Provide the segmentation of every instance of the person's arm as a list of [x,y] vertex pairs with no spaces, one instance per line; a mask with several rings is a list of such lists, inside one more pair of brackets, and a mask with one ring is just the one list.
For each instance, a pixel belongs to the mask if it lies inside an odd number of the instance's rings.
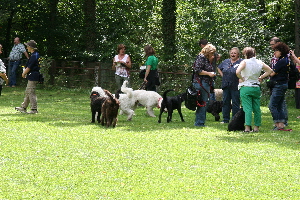
[[24,55],[25,55],[28,60],[29,58],[29,56],[26,50],[24,53]]
[[290,56],[294,63],[298,64],[299,65],[300,65],[300,61],[296,55],[295,56],[294,51],[290,50]]
[[116,66],[115,68],[116,63],[113,57],[113,62],[112,69],[115,70],[116,70]]
[[149,75],[151,67],[151,65],[147,65],[146,71],[145,75],[144,82],[147,82],[147,76]]
[[129,55],[125,64],[127,66],[125,67],[131,68],[132,67],[131,63],[131,59]]
[[245,61],[242,61],[238,67],[236,71],[236,74],[239,79],[243,81],[244,81],[244,77],[241,76],[241,71],[245,68],[246,64]]
[[258,78],[259,82],[262,82],[262,80],[270,75],[273,71],[269,66],[264,63],[263,62],[263,66],[262,69],[266,72],[264,74],[259,77]]
[[23,71],[22,76],[24,78],[26,78],[26,75],[30,72],[30,68],[28,67]]
[[223,76],[223,72],[218,68],[217,67],[218,72],[221,76],[222,78]]

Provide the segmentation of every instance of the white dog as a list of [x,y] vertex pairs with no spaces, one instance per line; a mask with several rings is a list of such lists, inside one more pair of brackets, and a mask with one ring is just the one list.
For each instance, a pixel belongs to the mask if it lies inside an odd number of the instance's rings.
[[150,116],[152,117],[156,117],[154,114],[153,108],[158,107],[159,109],[162,101],[162,97],[158,93],[153,91],[139,90],[133,90],[132,88],[128,88],[127,85],[128,81],[124,81],[123,86],[122,84],[121,91],[126,94],[127,94],[129,102],[127,103],[130,108],[134,111],[139,103],[146,107],[147,111],[146,113]]

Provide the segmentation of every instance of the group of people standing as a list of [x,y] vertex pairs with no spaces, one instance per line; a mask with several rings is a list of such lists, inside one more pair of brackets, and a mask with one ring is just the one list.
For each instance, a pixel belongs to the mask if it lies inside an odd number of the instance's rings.
[[[274,123],[274,130],[285,131],[291,131],[291,129],[284,129],[287,124],[287,113],[285,99],[285,94],[288,87],[288,74],[290,61],[300,64],[300,61],[285,43],[281,42],[276,36],[270,40],[271,47],[274,52],[274,58],[272,58],[270,67],[260,60],[256,59],[256,53],[254,48],[250,47],[244,48],[242,52],[244,59],[240,58],[240,51],[236,46],[229,51],[230,58],[223,61],[218,67],[218,72],[222,78],[223,100],[223,109],[222,107],[223,121],[220,123],[229,123],[231,109],[233,117],[238,112],[241,104],[245,113],[245,128],[244,132],[251,132],[250,128],[252,124],[252,113],[254,113],[254,123],[253,132],[258,132],[261,125],[261,116],[260,101],[261,93],[260,84],[264,78],[269,78],[274,83],[271,92],[269,107]],[[209,98],[209,89],[212,85],[213,79],[216,75],[214,72],[212,63],[215,57],[216,49],[212,44],[203,45],[201,52],[197,56],[193,67],[194,71],[193,85],[202,95],[202,100],[208,102]],[[198,107],[196,111],[195,126],[204,127],[206,118],[206,107]]]
[[[36,87],[40,77],[40,64],[39,62],[40,56],[37,50],[37,44],[33,39],[25,43],[27,50],[27,52],[24,46],[21,42],[19,37],[14,38],[14,44],[8,58],[9,62],[9,75],[7,79],[6,73],[6,69],[1,59],[0,62],[0,71],[1,79],[7,82],[6,83],[7,87],[16,87],[17,81],[16,75],[17,70],[21,63],[22,55],[24,54],[28,60],[27,61],[25,66],[23,70],[22,77],[28,79],[27,85],[25,91],[25,95],[24,100],[20,107],[15,107],[16,110],[23,113],[34,114],[38,113],[37,106]],[[1,85],[0,90],[0,94],[1,96],[2,85],[3,81],[0,80]],[[31,110],[27,112],[27,107],[30,105]],[[0,45],[0,55],[2,52],[2,45]],[[32,54],[29,57],[28,52]]]

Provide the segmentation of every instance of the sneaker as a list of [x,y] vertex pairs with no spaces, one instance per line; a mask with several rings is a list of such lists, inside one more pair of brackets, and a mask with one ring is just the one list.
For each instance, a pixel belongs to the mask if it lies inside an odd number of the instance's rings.
[[32,110],[26,113],[29,114],[35,114],[39,112],[36,110]]
[[22,113],[26,113],[26,108],[20,107],[15,107],[15,110],[20,111]]

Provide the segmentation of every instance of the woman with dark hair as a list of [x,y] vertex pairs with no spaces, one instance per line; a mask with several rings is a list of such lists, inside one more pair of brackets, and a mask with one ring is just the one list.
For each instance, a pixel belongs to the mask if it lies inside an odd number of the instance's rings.
[[[253,132],[258,132],[261,125],[261,116],[260,101],[261,91],[259,85],[262,80],[270,75],[272,71],[270,67],[255,57],[255,51],[252,47],[247,47],[243,49],[243,54],[246,58],[241,62],[236,71],[236,75],[240,80],[238,87],[240,91],[240,95],[244,112],[245,112],[245,128],[244,132],[250,132],[250,128],[252,123],[252,113],[254,113],[254,127]],[[261,73],[262,70],[266,72],[262,76]]]
[[269,75],[271,76],[270,81],[274,83],[274,85],[272,89],[271,97],[270,98],[269,109],[272,115],[273,120],[275,124],[275,126],[274,130],[286,131],[290,131],[293,129],[284,129],[285,115],[283,111],[283,107],[285,96],[288,86],[288,82],[289,60],[288,56],[289,52],[289,48],[285,43],[279,42],[273,46],[274,52],[274,56],[279,59],[273,68],[273,72]]
[[146,87],[145,89],[149,91],[156,91],[156,85],[158,85],[158,73],[157,71],[158,59],[155,55],[155,51],[152,46],[148,45],[144,47],[144,49],[146,60],[145,67],[146,65],[146,71],[144,79],[144,82],[146,82]]
[[213,79],[216,75],[213,68],[212,64],[216,50],[215,46],[214,46],[210,44],[206,44],[208,45],[204,46],[200,53],[198,54],[194,63],[193,69],[194,73],[193,78],[193,85],[196,90],[200,91],[202,98],[202,104],[198,106],[197,107],[196,112],[196,116],[194,125],[200,127],[205,127],[206,115],[206,105],[208,102],[209,97],[210,93],[210,88],[212,84],[213,80]]
[[116,84],[118,88],[119,90],[125,80],[129,81],[129,70],[131,67],[131,60],[129,55],[127,54],[125,54],[126,48],[127,47],[123,44],[119,44],[117,47],[117,50],[118,54],[114,56],[112,69],[115,70],[116,70],[115,75]]

